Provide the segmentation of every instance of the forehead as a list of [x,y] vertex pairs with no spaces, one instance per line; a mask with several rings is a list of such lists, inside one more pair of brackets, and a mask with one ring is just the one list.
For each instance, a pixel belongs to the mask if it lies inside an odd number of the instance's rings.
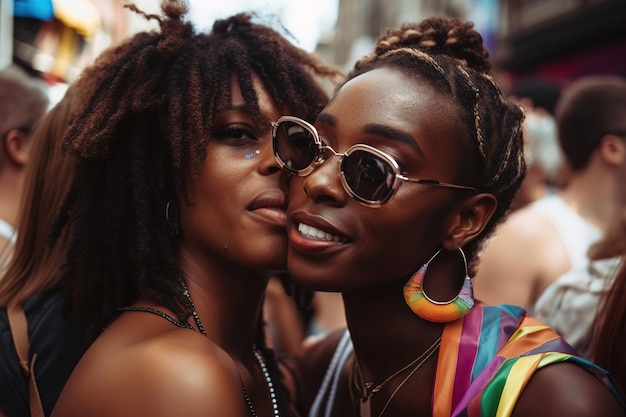
[[[251,76],[253,88],[255,90],[259,100],[259,103],[272,103],[272,99],[264,85],[261,80],[256,74],[252,74]],[[233,105],[243,105],[245,102],[242,94],[242,90],[238,79],[237,78],[236,74],[233,74],[230,79],[231,96],[231,100]]]
[[[260,77],[255,74],[252,74],[252,84],[257,96],[257,101],[262,118],[271,121],[276,120],[281,114],[289,114],[290,112],[288,108],[279,108],[263,83]],[[230,87],[231,91],[230,103],[225,103],[226,109],[250,109],[252,104],[248,103],[247,105],[243,96],[240,84],[235,74],[232,74],[230,81]]]
[[360,75],[346,83],[338,92],[323,112],[332,114],[339,121],[353,125],[380,124],[411,133],[415,132],[441,135],[448,133],[458,135],[461,129],[457,105],[452,99],[437,91],[424,79],[420,77],[409,77],[399,70],[391,68],[380,68]]

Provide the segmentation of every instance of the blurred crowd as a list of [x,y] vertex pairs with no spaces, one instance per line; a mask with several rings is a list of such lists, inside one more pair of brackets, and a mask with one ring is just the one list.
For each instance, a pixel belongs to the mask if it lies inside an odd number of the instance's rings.
[[[185,19],[185,3],[165,0],[161,16],[149,14],[132,5],[128,11],[158,24],[160,30],[140,32],[101,54],[81,72],[58,103],[50,103],[50,82],[18,62],[0,70],[0,417],[99,415],[229,415],[371,415],[410,415],[407,404],[446,395],[445,382],[409,379],[421,369],[434,375],[444,371],[427,362],[432,353],[447,354],[453,320],[475,326],[468,316],[438,320],[439,312],[422,315],[405,291],[447,296],[447,285],[426,283],[428,276],[464,275],[468,281],[453,302],[433,301],[433,305],[457,305],[468,284],[473,297],[466,307],[487,317],[497,305],[503,322],[514,317],[520,330],[547,325],[553,345],[532,368],[555,362],[576,363],[607,384],[623,409],[622,391],[626,389],[626,360],[620,350],[626,342],[626,80],[623,74],[591,74],[558,82],[529,76],[501,90],[473,30],[456,21],[446,22],[451,41],[438,45],[439,21],[387,33],[347,74],[293,44],[275,30],[243,14],[217,21],[210,31],[197,33]],[[429,112],[429,135],[468,136],[451,126],[470,125],[478,145],[457,151],[457,138],[433,151],[421,143],[412,146],[399,129],[421,119],[420,112]],[[434,190],[457,193],[448,199],[421,191],[432,208],[421,208],[422,199],[407,200],[408,191],[427,183]],[[432,415],[480,415],[467,393],[454,413],[441,411],[435,400]],[[411,342],[406,351],[427,354],[400,368],[390,350]],[[580,375],[572,371],[531,379],[527,395],[541,391],[541,384]],[[417,146],[420,155],[432,152],[446,162],[419,172],[421,157],[405,157]],[[530,415],[518,394],[505,411],[494,406],[493,416]],[[335,256],[330,244],[355,246],[361,255]],[[343,227],[339,220],[342,207],[365,226]],[[429,388],[413,399],[399,390],[413,382]],[[407,308],[390,291],[405,284],[394,276],[411,280],[404,286]],[[362,174],[383,161],[386,179]],[[601,399],[601,389],[580,376],[580,385]],[[311,392],[333,383],[327,398],[319,400]],[[373,120],[358,135],[355,125],[368,116]],[[394,122],[393,128],[374,123],[377,116]],[[377,391],[388,392],[388,401],[378,403]],[[465,269],[455,265],[459,249]],[[370,187],[353,178],[357,170]]]

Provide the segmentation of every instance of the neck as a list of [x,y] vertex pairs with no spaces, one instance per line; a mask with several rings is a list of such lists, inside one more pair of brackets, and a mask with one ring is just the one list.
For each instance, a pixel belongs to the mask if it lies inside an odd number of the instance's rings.
[[350,330],[355,352],[364,381],[372,382],[376,385],[413,360],[421,353],[427,350],[441,334],[443,328],[442,324],[428,322],[416,316],[405,303],[403,293],[402,286],[394,285],[363,292],[344,294],[344,301],[347,319]]
[[258,268],[244,268],[238,263],[230,261],[228,255],[220,251],[212,256],[209,248],[183,245],[179,251],[182,277],[188,290],[198,318],[193,325],[200,323],[207,337],[229,355],[235,361],[241,377],[243,394],[251,415],[279,415],[279,393],[271,387],[279,385],[275,375],[271,376],[266,361],[254,347],[259,330],[264,293],[268,282],[267,273]]
[[263,272],[248,269],[244,270],[233,265],[200,265],[188,256],[183,255],[181,260],[183,276],[199,317],[208,337],[237,361],[241,361],[245,357],[247,362],[253,360],[252,347],[255,343],[261,316],[261,310],[267,279]]
[[580,173],[574,173],[567,186],[560,194],[563,199],[582,217],[606,233],[611,220],[616,218],[625,203],[620,196],[624,195],[623,184],[618,184],[611,174],[604,171],[600,172],[595,171],[590,168]]
[[16,226],[23,186],[23,176],[11,175],[4,175],[0,176],[0,218],[8,222],[14,226]]

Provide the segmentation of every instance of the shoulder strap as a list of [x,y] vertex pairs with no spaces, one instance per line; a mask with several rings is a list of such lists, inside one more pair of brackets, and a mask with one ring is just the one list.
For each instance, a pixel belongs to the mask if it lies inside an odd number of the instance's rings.
[[[346,329],[341,338],[334,353],[318,392],[309,412],[309,417],[316,417],[320,416],[327,417],[331,415],[332,409],[334,403],[338,384],[344,364],[352,352],[353,347],[349,331]],[[325,414],[321,414],[322,401],[326,398],[326,403]]]
[[24,310],[20,305],[7,308],[7,315],[20,365],[28,380],[31,417],[45,417],[35,377],[34,366],[37,354],[33,355],[32,361],[29,361],[29,348],[30,344],[28,334],[28,328],[27,319]]

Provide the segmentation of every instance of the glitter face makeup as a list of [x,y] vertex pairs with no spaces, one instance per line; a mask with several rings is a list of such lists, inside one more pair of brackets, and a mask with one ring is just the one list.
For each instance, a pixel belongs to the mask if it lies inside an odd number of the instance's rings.
[[251,153],[245,155],[245,159],[251,159],[260,154],[261,152],[258,148],[255,152]]

